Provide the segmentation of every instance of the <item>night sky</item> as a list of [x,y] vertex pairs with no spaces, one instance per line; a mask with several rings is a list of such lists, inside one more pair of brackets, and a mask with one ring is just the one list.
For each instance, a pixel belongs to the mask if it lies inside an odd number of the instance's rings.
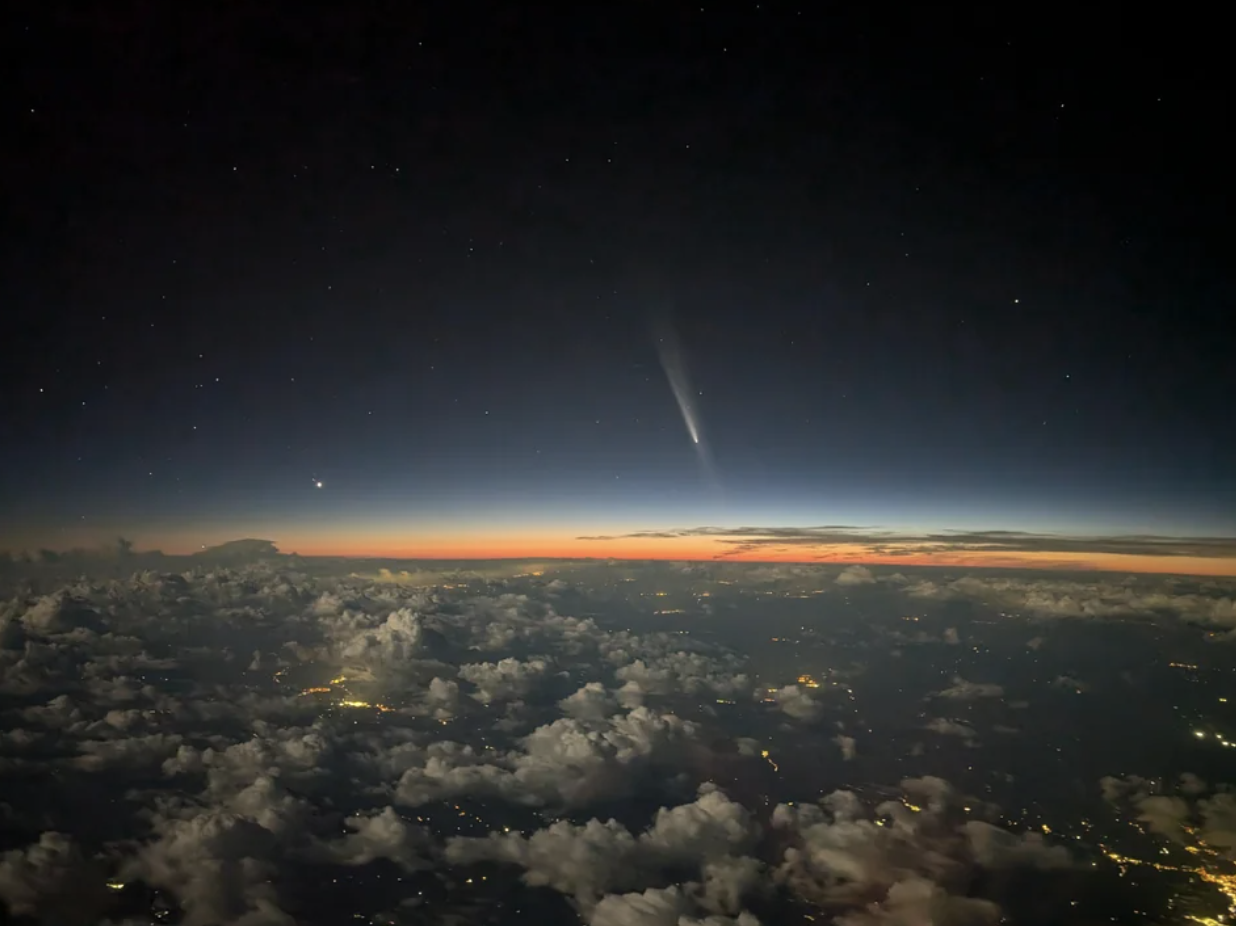
[[[1230,122],[1222,47],[1204,25],[1127,7],[1088,7],[1079,22],[1028,9],[803,4],[215,3],[209,16],[178,5],[23,3],[9,20],[1,306],[0,547],[60,549],[125,536],[144,548],[194,550],[226,539],[274,539],[284,551],[412,556],[928,557],[948,531],[1027,532],[1004,553],[1068,560],[1040,534],[1103,538],[1086,562],[1120,552],[1113,535],[1236,536]],[[1236,571],[1232,543],[1207,571]]]

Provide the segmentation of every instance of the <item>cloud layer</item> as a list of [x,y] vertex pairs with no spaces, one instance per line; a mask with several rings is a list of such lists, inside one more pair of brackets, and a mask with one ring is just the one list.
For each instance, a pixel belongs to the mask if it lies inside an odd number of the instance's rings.
[[[665,542],[669,546],[687,541],[702,541],[712,546],[714,559],[755,558],[895,563],[899,560],[920,564],[1060,568],[1120,569],[1205,574],[1236,575],[1236,538],[1135,535],[1080,536],[1012,531],[948,531],[909,533],[862,526],[829,525],[814,527],[745,526],[733,527],[706,526],[671,530],[648,530],[621,534],[581,536],[577,540],[598,543],[625,541]],[[840,581],[852,584],[860,574],[847,573]]]
[[[458,904],[488,902],[481,886],[501,882],[546,891],[590,926],[655,923],[754,926],[809,908],[848,926],[919,922],[996,923],[1004,913],[999,897],[972,889],[995,872],[1079,871],[1075,855],[1042,835],[1010,828],[988,803],[964,796],[940,777],[908,778],[879,793],[829,782],[890,746],[853,718],[845,675],[767,685],[748,658],[708,640],[706,632],[632,629],[590,607],[591,590],[555,578],[400,581],[335,574],[279,560],[68,581],[30,580],[0,605],[0,809],[8,841],[0,851],[0,899],[11,914],[59,922],[144,922],[151,909],[173,910],[189,926],[318,922],[336,914],[305,899],[302,887],[386,874],[401,887],[374,912],[395,918],[435,890],[444,923]],[[1030,619],[1114,620],[1135,612],[1169,613],[1225,634],[1236,622],[1217,590],[1057,580],[914,579],[873,568],[743,567],[753,593],[810,585],[838,599],[895,593],[907,604],[980,599]],[[905,717],[918,757],[928,745],[972,755],[1005,694],[1003,685],[969,670],[941,674]],[[1176,794],[1113,778],[1103,789],[1165,838],[1184,839],[1186,821],[1202,820],[1208,841],[1225,853],[1236,846],[1227,795],[1187,781]],[[828,750],[811,797],[779,798],[771,730],[791,743]],[[675,565],[675,574],[725,590],[736,564]],[[951,627],[923,640],[956,655],[964,636]]]

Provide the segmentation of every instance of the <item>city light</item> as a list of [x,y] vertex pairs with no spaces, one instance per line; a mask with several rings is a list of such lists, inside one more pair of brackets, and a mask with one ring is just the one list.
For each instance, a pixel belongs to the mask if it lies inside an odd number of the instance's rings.
[[363,708],[374,709],[383,712],[388,712],[393,709],[381,703],[374,703],[358,700],[343,700],[337,703],[342,707],[353,708]]

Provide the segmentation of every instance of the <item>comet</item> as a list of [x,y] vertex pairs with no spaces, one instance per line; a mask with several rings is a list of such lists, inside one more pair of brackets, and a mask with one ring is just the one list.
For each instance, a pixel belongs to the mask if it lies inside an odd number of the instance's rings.
[[668,323],[662,322],[656,326],[656,345],[661,366],[665,374],[691,440],[697,447],[701,442],[701,433],[693,402],[693,392],[675,333]]
[[684,359],[675,333],[668,321],[662,320],[653,325],[659,361],[682,417],[688,435],[696,451],[707,482],[714,488],[718,488],[715,469],[703,437],[698,414],[694,402],[696,393],[692,387]]

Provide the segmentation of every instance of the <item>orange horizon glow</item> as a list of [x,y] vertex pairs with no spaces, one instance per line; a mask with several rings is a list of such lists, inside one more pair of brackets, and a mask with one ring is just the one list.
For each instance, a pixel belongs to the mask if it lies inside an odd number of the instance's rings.
[[[1037,551],[1030,552],[948,551],[898,554],[887,552],[898,544],[881,544],[878,551],[863,543],[820,545],[765,546],[755,551],[734,553],[733,546],[711,538],[692,537],[670,538],[622,537],[604,540],[581,540],[575,537],[538,537],[522,534],[518,536],[463,537],[459,536],[419,540],[318,538],[273,538],[281,551],[306,556],[425,560],[467,560],[594,559],[857,565],[886,566],[927,566],[961,568],[1011,568],[1236,577],[1236,559],[1223,557],[1133,555],[1129,554]],[[917,542],[904,546],[918,548]]]
[[[388,528],[371,529],[355,525],[330,530],[253,524],[220,526],[202,530],[153,531],[139,538],[136,548],[183,555],[243,537],[272,540],[281,552],[299,555],[375,559],[440,560],[643,560],[803,564],[864,565],[887,567],[947,567],[957,569],[1029,569],[1236,577],[1236,556],[1150,555],[1071,551],[1008,551],[968,550],[951,545],[936,550],[916,539],[875,543],[858,539],[852,542],[742,545],[742,539],[699,536],[662,537],[616,536],[596,540],[580,539],[578,529],[567,533],[563,526],[491,530],[423,529],[413,532]],[[113,542],[120,530],[62,535],[57,549],[96,547]]]

